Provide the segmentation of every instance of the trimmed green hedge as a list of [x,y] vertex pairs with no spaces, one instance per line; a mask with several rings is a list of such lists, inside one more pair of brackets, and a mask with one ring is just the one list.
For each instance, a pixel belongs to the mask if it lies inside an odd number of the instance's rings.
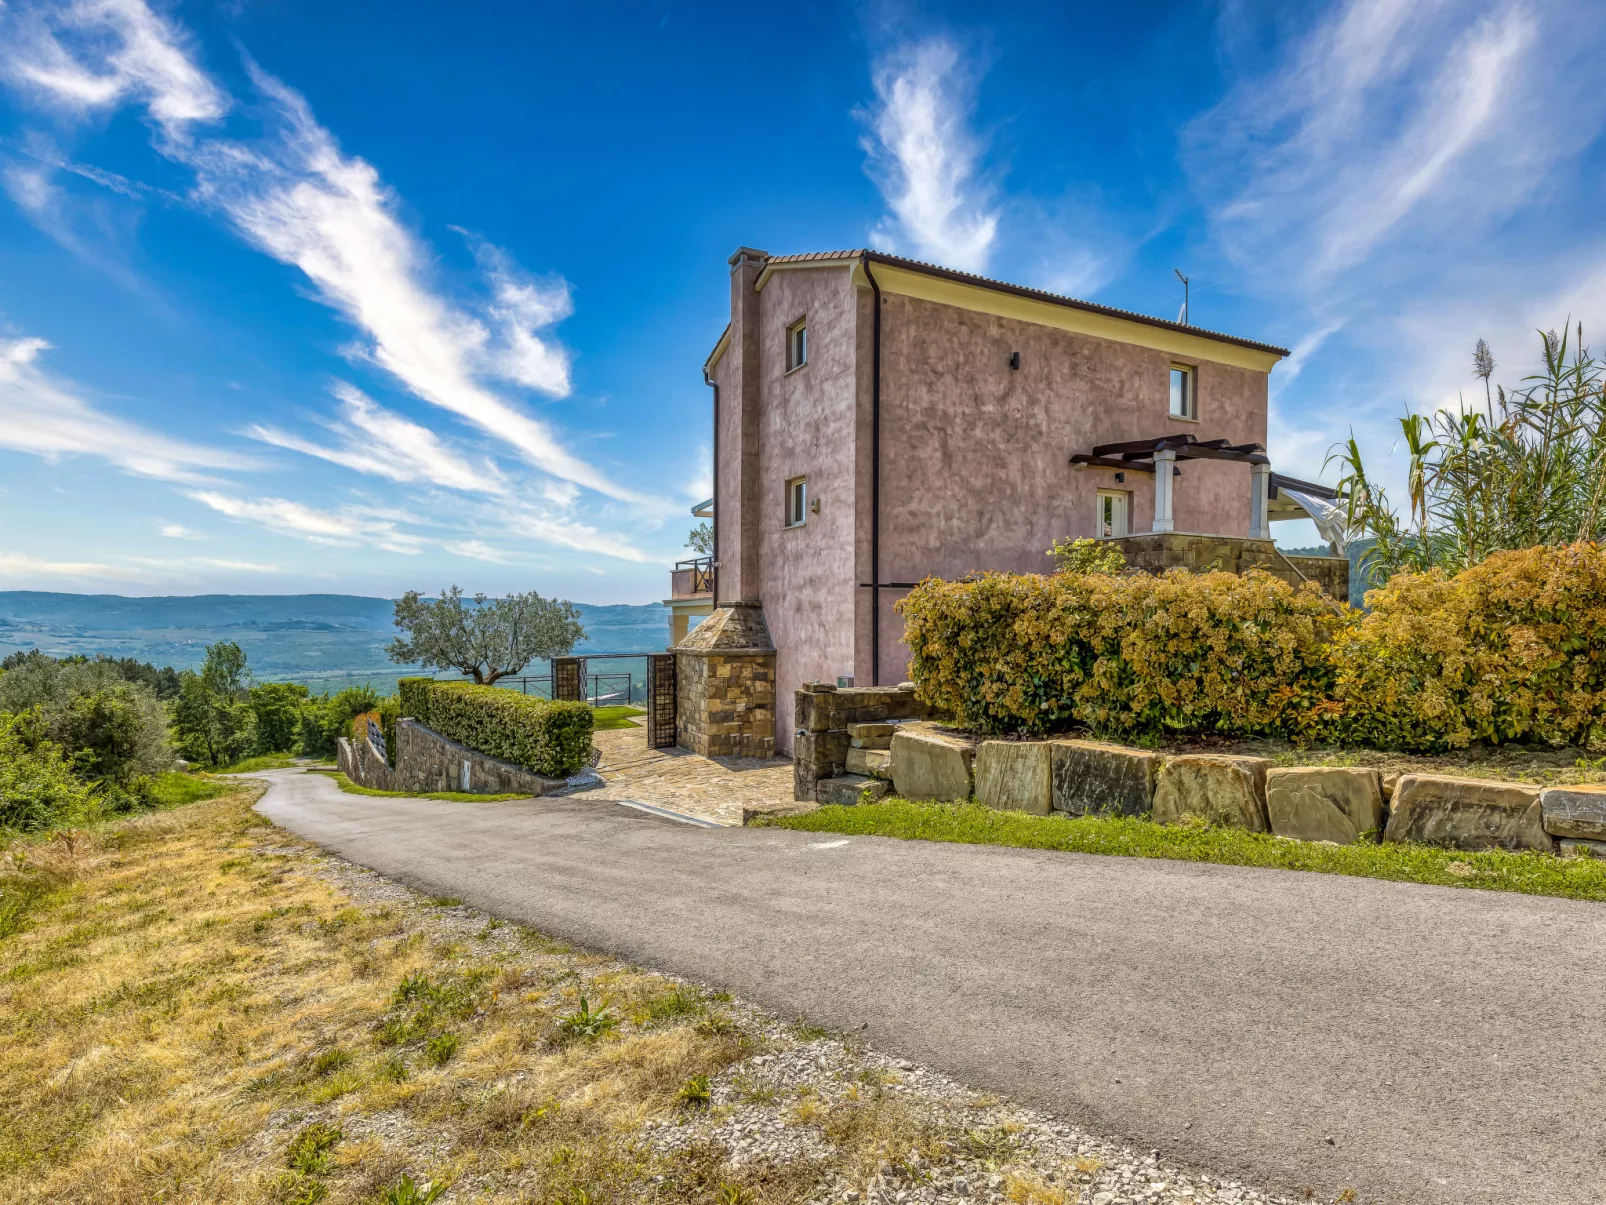
[[429,726],[429,691],[436,684],[433,678],[413,677],[398,679],[397,688],[401,715],[413,718],[422,724]]
[[[431,682],[425,695],[427,720],[413,712],[414,717],[439,734],[488,755],[518,764],[546,777],[565,778],[579,771],[589,761],[592,745],[593,719],[590,707],[583,702],[554,702],[495,687],[453,682]],[[403,712],[407,712],[408,696],[403,697]],[[419,680],[405,680],[401,687]]]

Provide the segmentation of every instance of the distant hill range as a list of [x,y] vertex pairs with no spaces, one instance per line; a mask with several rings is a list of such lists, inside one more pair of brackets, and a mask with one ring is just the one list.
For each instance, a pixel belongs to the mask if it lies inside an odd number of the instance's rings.
[[[389,660],[384,651],[395,633],[391,600],[349,595],[220,595],[141,597],[14,591],[0,593],[0,656],[33,646],[58,657],[71,654],[128,656],[181,669],[199,667],[207,644],[227,639],[241,644],[258,679],[304,681],[315,689],[335,689],[352,682],[367,682],[384,691],[404,669]],[[588,636],[576,653],[615,653],[661,651],[669,640],[668,609],[655,603],[642,605],[577,605]]]

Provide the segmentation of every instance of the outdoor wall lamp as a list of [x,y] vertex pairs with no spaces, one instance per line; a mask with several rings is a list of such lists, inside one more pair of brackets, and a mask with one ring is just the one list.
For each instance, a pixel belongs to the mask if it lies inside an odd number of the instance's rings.
[[1021,365],[1021,354],[1017,351],[1013,351],[1010,357],[1010,368],[1017,371]]
[[821,507],[819,498],[815,497],[810,501],[809,508],[810,512],[816,514],[820,513]]

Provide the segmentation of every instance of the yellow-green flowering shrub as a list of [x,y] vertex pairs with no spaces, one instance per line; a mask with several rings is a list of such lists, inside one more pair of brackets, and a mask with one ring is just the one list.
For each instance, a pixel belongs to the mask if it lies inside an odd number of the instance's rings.
[[1114,737],[1213,732],[1237,736],[1274,735],[1380,748],[1429,751],[1514,741],[1593,746],[1606,742],[1606,552],[1592,542],[1497,553],[1459,575],[1400,573],[1368,596],[1370,614],[1335,607],[1308,584],[1296,589],[1263,572],[1147,575],[1062,574],[1046,577],[986,573],[960,582],[926,581],[901,602],[916,685],[923,700],[977,731],[1043,733],[1083,728]]
[[1052,576],[983,574],[956,583],[928,579],[899,604],[912,657],[911,673],[923,700],[977,731],[1042,733],[1083,726],[1102,734],[1127,737],[1187,731],[1308,738],[1329,718],[1334,671],[1327,645],[1346,621],[1312,584],[1296,589],[1265,572],[1193,574],[1178,570],[1162,576],[1059,573]]
[[1562,547],[1540,547],[1498,553],[1457,575],[1401,573],[1366,598],[1372,611],[1342,635],[1333,648],[1340,713],[1333,734],[1347,743],[1422,750],[1519,740],[1581,745],[1598,742],[1606,716],[1606,552],[1591,542]]

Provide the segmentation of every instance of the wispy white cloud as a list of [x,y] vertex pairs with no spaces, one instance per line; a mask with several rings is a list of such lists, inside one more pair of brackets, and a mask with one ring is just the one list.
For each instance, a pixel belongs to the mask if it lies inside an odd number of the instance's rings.
[[192,61],[184,32],[140,0],[74,0],[56,5],[24,2],[0,7],[0,68],[13,82],[57,107],[84,114],[132,101],[142,104],[169,139],[183,139],[192,123],[221,119],[229,107],[228,96]]
[[370,164],[344,154],[297,93],[254,67],[253,78],[270,106],[277,126],[272,137],[254,146],[220,140],[201,141],[180,156],[197,172],[199,194],[260,250],[303,271],[323,300],[366,335],[365,354],[419,398],[455,414],[504,442],[538,469],[617,499],[639,501],[640,494],[617,483],[564,448],[548,424],[480,383],[481,369],[562,396],[569,391],[566,357],[536,334],[537,323],[558,313],[551,298],[507,270],[492,281],[497,300],[488,307],[503,336],[500,345],[482,320],[452,304],[424,283],[427,254],[395,215],[396,201]]
[[409,554],[419,553],[427,541],[402,529],[395,521],[366,514],[352,508],[335,511],[319,509],[287,499],[275,497],[247,499],[208,490],[189,491],[190,498],[230,518],[251,523],[277,533],[300,537],[312,543],[333,546],[369,545],[388,551]]
[[8,580],[27,582],[42,578],[61,579],[75,579],[82,582],[103,581],[147,581],[153,576],[148,572],[135,566],[83,561],[56,561],[19,553],[0,552],[0,581]]
[[[561,398],[571,391],[568,354],[548,330],[572,309],[565,281],[531,278],[503,250],[479,248],[487,296],[478,303],[455,303],[430,281],[431,253],[399,219],[397,200],[368,162],[345,153],[298,93],[250,62],[246,63],[264,103],[267,132],[254,142],[227,138],[197,127],[225,116],[231,99],[193,60],[185,32],[138,0],[76,0],[65,5],[0,8],[11,39],[3,58],[6,77],[53,107],[78,112],[139,102],[162,129],[158,150],[195,171],[195,198],[218,213],[254,247],[305,274],[321,300],[362,332],[359,352],[416,396],[480,428],[538,470],[620,501],[650,501],[566,449],[550,424],[485,382],[499,379]],[[422,469],[393,445],[384,452],[389,473]],[[14,189],[37,202],[43,180],[19,177]],[[390,433],[416,443],[417,425]]]
[[166,522],[159,525],[159,533],[163,538],[196,541],[209,539],[205,534],[193,530],[179,523],[171,522]]
[[479,539],[447,542],[443,547],[448,552],[468,558],[493,563],[506,564],[512,559],[506,551],[494,548]]
[[246,433],[263,442],[335,463],[359,472],[407,483],[422,482],[470,492],[503,493],[507,482],[498,468],[488,460],[476,465],[447,445],[435,432],[380,407],[355,387],[340,381],[331,389],[342,405],[343,420],[323,422],[333,438],[308,439],[262,423],[251,426]]
[[53,377],[38,366],[38,357],[51,346],[43,338],[0,339],[0,446],[52,459],[86,455],[101,458],[132,474],[177,482],[209,481],[217,471],[254,468],[251,461],[231,453],[175,439],[114,416],[84,400],[73,383]]
[[561,398],[570,392],[569,357],[563,346],[539,333],[573,313],[569,284],[560,277],[538,279],[523,271],[504,250],[479,241],[475,251],[495,300],[487,308],[488,317],[496,324],[498,336],[486,349],[483,360],[486,369],[497,377]]
[[[1544,60],[1558,50],[1546,41],[1543,15],[1523,1],[1416,5],[1397,0],[1347,0],[1320,16],[1270,73],[1239,82],[1216,108],[1198,118],[1185,135],[1187,162],[1211,209],[1215,231],[1224,249],[1241,263],[1300,290],[1327,285],[1339,274],[1365,266],[1387,246],[1424,233],[1428,245],[1477,238],[1488,222],[1510,212],[1543,186],[1545,169],[1589,140],[1599,128],[1604,104],[1581,84],[1566,88]],[[1551,33],[1564,37],[1564,21],[1553,7]]]
[[943,36],[897,47],[878,60],[871,74],[877,100],[866,117],[870,132],[863,145],[868,157],[868,168],[892,214],[872,232],[872,238],[890,249],[907,248],[919,257],[967,271],[984,271],[997,233],[998,217],[990,189],[977,174],[982,145],[970,127],[976,85],[956,43]]

